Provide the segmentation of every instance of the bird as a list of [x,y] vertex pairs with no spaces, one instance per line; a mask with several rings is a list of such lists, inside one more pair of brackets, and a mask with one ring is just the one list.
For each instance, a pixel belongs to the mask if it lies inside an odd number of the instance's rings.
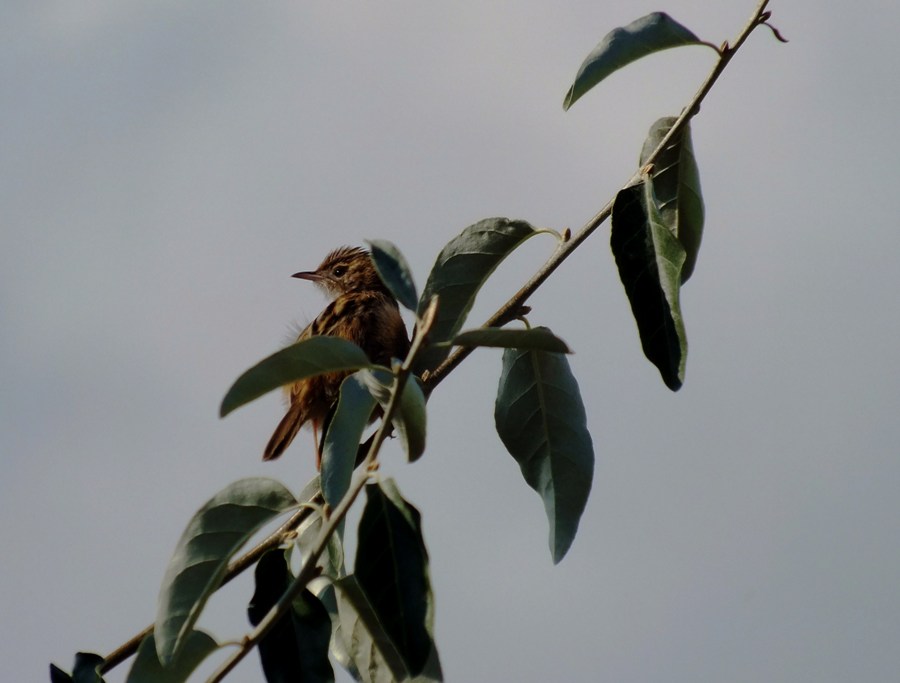
[[[331,251],[315,270],[294,273],[292,277],[313,282],[334,299],[298,334],[297,342],[317,335],[343,338],[359,345],[372,363],[389,366],[392,358],[404,358],[409,351],[410,341],[395,298],[376,271],[370,252],[358,247],[343,246]],[[263,461],[276,459],[287,449],[301,428],[309,422],[312,426],[315,443],[316,467],[320,470],[321,460],[318,432],[337,399],[341,383],[350,372],[336,372],[301,379],[285,387],[288,408],[264,450]]]

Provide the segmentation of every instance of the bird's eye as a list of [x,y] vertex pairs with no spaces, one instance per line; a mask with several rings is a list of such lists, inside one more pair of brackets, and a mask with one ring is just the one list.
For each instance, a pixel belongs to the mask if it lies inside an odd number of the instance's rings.
[[333,275],[336,277],[342,277],[347,271],[347,267],[343,265],[338,265],[333,270]]

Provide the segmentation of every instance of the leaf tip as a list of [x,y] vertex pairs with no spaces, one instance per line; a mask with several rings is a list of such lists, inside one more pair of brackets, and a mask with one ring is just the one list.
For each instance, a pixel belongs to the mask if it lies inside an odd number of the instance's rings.
[[672,392],[677,392],[683,385],[683,379],[680,377],[671,376],[673,377],[664,377],[663,378],[666,385]]
[[243,404],[243,402],[236,398],[235,389],[236,382],[225,394],[219,407],[219,419],[224,418]]
[[398,302],[408,309],[415,312],[418,295],[408,264],[405,258],[395,244],[387,240],[379,239],[368,239],[364,241],[368,244],[372,260],[378,274],[384,284],[391,292]]

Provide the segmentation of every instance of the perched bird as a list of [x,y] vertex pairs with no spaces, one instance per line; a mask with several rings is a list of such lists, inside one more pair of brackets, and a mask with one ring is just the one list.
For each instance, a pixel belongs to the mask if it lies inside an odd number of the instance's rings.
[[[329,253],[316,270],[295,273],[292,277],[313,281],[335,299],[298,335],[297,342],[316,335],[340,337],[353,342],[362,348],[373,363],[389,365],[391,358],[404,358],[410,345],[406,328],[400,315],[398,304],[376,271],[369,252],[356,247],[341,247]],[[265,449],[263,460],[278,458],[290,444],[302,426],[308,422],[312,425],[316,446],[316,465],[320,466],[318,431],[337,398],[341,383],[349,372],[323,374],[298,381],[284,388],[289,400],[289,407]]]

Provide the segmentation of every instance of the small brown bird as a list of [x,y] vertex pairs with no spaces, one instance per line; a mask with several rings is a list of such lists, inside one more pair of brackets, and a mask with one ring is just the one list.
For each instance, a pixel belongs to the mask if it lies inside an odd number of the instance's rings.
[[[373,363],[390,365],[391,358],[405,358],[410,345],[406,328],[400,315],[398,304],[376,271],[369,252],[356,247],[341,247],[329,253],[316,270],[295,273],[292,277],[311,281],[336,298],[298,335],[297,342],[316,335],[340,337],[353,342],[362,348]],[[288,411],[277,427],[264,451],[263,460],[273,460],[281,455],[305,423],[311,422],[316,444],[316,466],[320,466],[318,431],[337,398],[341,383],[349,373],[340,372],[321,375],[298,381],[284,389],[290,401]]]

